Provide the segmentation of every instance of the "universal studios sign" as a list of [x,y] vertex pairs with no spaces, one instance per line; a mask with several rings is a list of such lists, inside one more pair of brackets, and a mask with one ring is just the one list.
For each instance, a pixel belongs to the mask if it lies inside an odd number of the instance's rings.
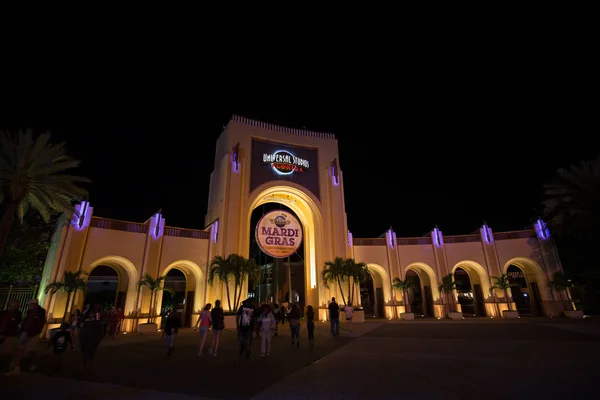
[[255,233],[256,240],[259,246],[264,253],[274,258],[285,258],[295,253],[299,247],[302,241],[303,235],[302,227],[299,221],[289,212],[279,210],[275,210],[266,214],[261,218],[256,226]]

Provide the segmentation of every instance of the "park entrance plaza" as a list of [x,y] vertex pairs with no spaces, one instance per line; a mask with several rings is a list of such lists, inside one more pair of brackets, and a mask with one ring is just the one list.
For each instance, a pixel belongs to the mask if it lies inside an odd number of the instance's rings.
[[[166,276],[165,284],[174,289],[176,295],[169,299],[159,291],[155,300],[158,309],[169,301],[182,311],[185,326],[194,325],[204,304],[220,299],[226,312],[230,311],[224,281],[208,282],[210,262],[217,256],[226,256],[233,253],[252,258],[262,267],[260,281],[242,284],[241,298],[256,297],[263,301],[283,302],[290,299],[304,307],[311,304],[317,310],[319,321],[327,320],[327,304],[334,295],[342,305],[354,297],[355,319],[396,319],[409,310],[417,317],[445,318],[451,299],[438,290],[442,278],[452,272],[461,282],[460,290],[452,294],[462,317],[501,317],[508,304],[522,316],[562,316],[566,293],[553,291],[546,284],[562,266],[544,221],[538,221],[529,229],[510,232],[493,232],[492,227],[484,225],[475,233],[447,237],[436,227],[426,237],[401,238],[391,229],[378,238],[355,238],[347,224],[344,201],[344,178],[336,138],[331,134],[285,128],[234,116],[217,141],[214,168],[210,178],[209,198],[204,230],[193,230],[168,226],[160,211],[144,222],[117,221],[94,215],[93,203],[83,202],[76,206],[77,217],[58,225],[46,263],[38,300],[48,310],[50,327],[55,327],[67,310],[83,307],[84,295],[79,291],[67,305],[67,296],[61,293],[45,295],[44,284],[62,279],[64,272],[82,270],[88,273],[88,301],[114,304],[125,311],[124,331],[135,332],[150,319],[153,307],[150,290],[137,284],[146,273],[155,278]],[[337,285],[325,285],[321,277],[324,264],[337,258],[352,258],[367,265],[370,278],[342,292]],[[256,251],[256,226],[269,211],[282,214],[268,220],[291,226],[270,232],[286,238],[267,238]],[[493,278],[507,272],[516,286],[508,291],[508,298],[500,291],[491,289]],[[301,236],[294,244],[294,253],[286,258],[277,258],[292,233]],[[413,280],[414,286],[405,293],[393,287],[394,278]],[[195,213],[193,202],[182,201],[182,206]],[[161,325],[159,317],[154,331]],[[373,221],[382,226],[386,221]]]

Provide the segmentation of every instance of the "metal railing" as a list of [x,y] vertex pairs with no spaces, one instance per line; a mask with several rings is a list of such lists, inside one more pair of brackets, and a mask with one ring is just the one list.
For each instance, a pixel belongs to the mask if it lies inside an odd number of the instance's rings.
[[15,300],[19,302],[19,308],[22,314],[26,314],[28,307],[28,302],[32,299],[36,297],[38,290],[39,286],[31,287],[16,287],[12,286],[0,288],[0,310],[7,310],[11,302]]

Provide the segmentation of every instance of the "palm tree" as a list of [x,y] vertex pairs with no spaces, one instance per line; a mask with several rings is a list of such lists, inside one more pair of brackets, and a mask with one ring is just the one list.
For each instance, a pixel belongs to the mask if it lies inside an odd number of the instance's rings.
[[493,283],[490,289],[492,291],[497,289],[503,291],[505,300],[507,304],[508,311],[511,311],[511,305],[509,300],[508,291],[509,288],[518,286],[518,284],[510,282],[509,275],[505,273],[497,277],[495,276],[491,276]]
[[153,278],[150,274],[146,273],[142,279],[137,283],[139,289],[143,286],[149,289],[151,293],[150,302],[150,316],[149,321],[155,322],[156,310],[157,292],[162,291],[166,292],[173,296],[176,292],[171,288],[163,287],[163,283],[167,276],[162,276],[157,278]]
[[456,287],[462,283],[459,281],[454,279],[454,274],[450,273],[442,278],[438,289],[445,294],[450,298],[450,312],[456,312],[456,301],[452,292],[458,288]]
[[343,291],[342,286],[342,281],[347,277],[346,270],[346,261],[340,257],[336,257],[333,262],[329,261],[325,262],[324,270],[323,268],[321,275],[325,287],[329,288],[329,285],[337,283],[343,300],[344,304],[347,304]]
[[232,307],[229,284],[230,279],[232,275],[232,265],[233,255],[229,255],[227,258],[220,256],[216,256],[211,260],[208,277],[208,283],[212,285],[217,277],[220,281],[225,283],[226,292],[228,305],[230,311],[235,311]]
[[350,258],[345,261],[347,265],[346,269],[348,281],[352,280],[352,285],[349,291],[349,303],[355,306],[354,300],[354,296],[355,290],[357,283],[360,288],[360,284],[368,280],[370,276],[367,265],[361,261],[357,263],[354,259]]
[[548,282],[549,287],[559,292],[563,291],[566,293],[568,306],[566,307],[567,311],[571,311],[575,309],[571,294],[570,289],[577,286],[575,282],[570,279],[562,272],[554,272],[552,280]]
[[410,307],[410,299],[409,290],[414,286],[414,282],[409,279],[402,280],[399,278],[394,278],[392,285],[393,288],[402,291],[402,296],[405,307],[405,312],[411,312]]
[[73,272],[65,271],[65,272],[61,281],[55,281],[48,284],[45,289],[45,293],[51,292],[52,295],[58,291],[68,294],[65,305],[65,311],[63,316],[63,320],[66,320],[67,316],[70,315],[71,304],[74,299],[74,295],[79,291],[85,291],[87,287],[87,280],[83,277],[89,274],[81,270]]
[[557,233],[577,233],[583,230],[596,229],[600,220],[600,154],[595,160],[582,162],[578,165],[572,165],[567,169],[559,169],[557,177],[553,183],[545,185],[544,199],[545,216],[546,220],[559,228]]
[[234,304],[236,311],[239,306],[241,302],[242,286],[246,281],[251,281],[255,282],[259,279],[260,275],[260,268],[253,259],[247,259],[243,257],[239,256],[238,262],[240,262],[239,275],[240,277],[238,281],[239,288],[236,287],[236,291],[238,292],[238,297]]
[[71,214],[73,209],[72,202],[84,198],[88,193],[77,185],[89,181],[85,178],[66,174],[68,170],[78,167],[80,162],[68,156],[64,143],[54,144],[50,143],[51,136],[49,132],[40,135],[35,138],[30,130],[13,135],[0,130],[0,203],[3,203],[3,211],[0,221],[0,257],[4,249],[15,215],[22,221],[25,214],[29,208],[34,208],[47,223],[54,212]]

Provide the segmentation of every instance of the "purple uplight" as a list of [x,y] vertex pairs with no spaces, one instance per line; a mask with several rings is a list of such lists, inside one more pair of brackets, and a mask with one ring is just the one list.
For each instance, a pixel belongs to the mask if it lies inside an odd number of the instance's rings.
[[218,230],[219,222],[220,221],[216,220],[211,228],[212,230],[212,238],[214,243],[217,243],[218,234]]
[[483,239],[485,243],[490,244],[492,244],[493,240],[494,240],[493,235],[492,229],[488,227],[487,224],[484,224],[481,229],[481,234]]
[[387,231],[388,243],[391,248],[395,248],[396,240],[396,234],[390,229]]
[[432,239],[436,247],[440,248],[442,247],[444,243],[443,240],[443,236],[441,231],[436,227],[435,227],[431,234],[432,235]]
[[348,229],[347,239],[348,237],[348,246],[351,247],[353,246],[353,238],[352,234]]
[[81,201],[80,203],[75,206],[75,214],[72,220],[72,224],[74,225],[76,229],[81,230],[88,226],[90,218],[89,218],[89,202],[85,201]]
[[159,212],[152,217],[150,224],[150,230],[153,238],[157,239],[161,237],[163,233],[164,227],[163,219],[162,218],[162,214]]
[[547,224],[540,219],[539,218],[536,222],[535,227],[536,232],[539,238],[543,240],[548,240],[550,237],[550,232],[548,226],[547,228]]
[[331,169],[332,183],[337,186],[338,184],[339,186],[339,180],[335,173],[335,167],[333,163],[331,166]]

